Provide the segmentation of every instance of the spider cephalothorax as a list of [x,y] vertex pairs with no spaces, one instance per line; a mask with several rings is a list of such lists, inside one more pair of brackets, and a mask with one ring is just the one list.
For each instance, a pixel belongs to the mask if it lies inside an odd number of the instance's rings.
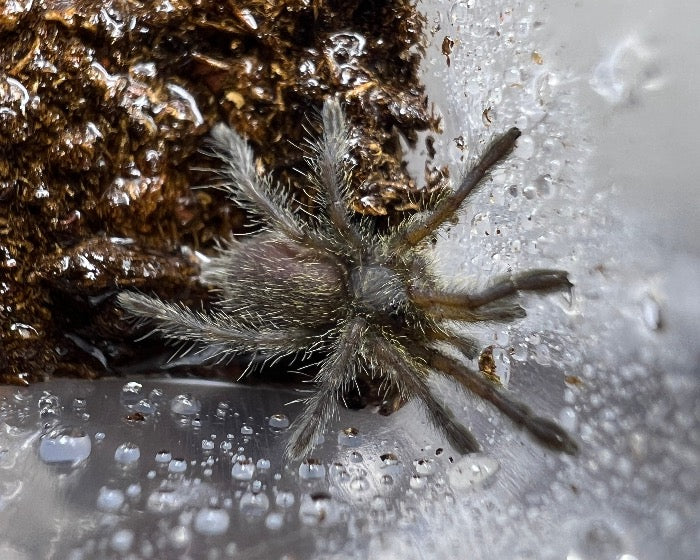
[[471,360],[476,354],[476,342],[452,333],[445,322],[507,321],[524,316],[524,310],[511,300],[519,290],[545,291],[570,287],[565,271],[536,270],[494,279],[487,288],[473,293],[451,289],[432,273],[428,253],[430,238],[446,220],[452,218],[492,165],[508,154],[521,133],[514,127],[497,139],[467,174],[457,190],[437,201],[431,209],[406,220],[391,232],[379,235],[368,220],[355,218],[349,210],[351,138],[339,103],[332,99],[325,102],[322,112],[323,135],[309,144],[309,187],[317,213],[293,212],[288,193],[256,170],[253,154],[244,139],[222,123],[213,129],[213,154],[225,164],[220,173],[231,199],[261,218],[262,232],[226,243],[203,276],[220,294],[213,311],[199,312],[137,293],[121,293],[118,302],[134,316],[153,320],[156,331],[168,339],[207,345],[209,354],[225,357],[244,353],[270,359],[300,352],[321,352],[325,357],[314,380],[317,389],[305,402],[304,410],[294,423],[286,454],[291,458],[306,457],[338,408],[339,399],[363,376],[373,379],[388,400],[399,403],[418,398],[430,419],[459,453],[478,451],[477,441],[430,390],[429,379],[433,374],[447,377],[489,402],[550,447],[575,452],[576,443],[555,423],[537,416],[452,355],[456,352]]

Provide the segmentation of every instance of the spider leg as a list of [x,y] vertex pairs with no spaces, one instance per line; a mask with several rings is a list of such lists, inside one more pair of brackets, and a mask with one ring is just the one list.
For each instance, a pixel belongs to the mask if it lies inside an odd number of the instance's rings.
[[524,272],[502,277],[491,286],[480,292],[467,297],[467,304],[472,307],[479,307],[513,295],[519,291],[529,291],[544,292],[562,289],[570,289],[572,285],[565,271],[548,269],[534,269]]
[[270,176],[259,173],[256,167],[253,151],[245,139],[225,124],[220,123],[212,128],[209,154],[221,160],[226,165],[219,171],[215,171],[226,181],[218,187],[226,191],[231,199],[247,210],[259,215],[275,230],[284,233],[287,237],[297,240],[305,239],[306,235],[287,202],[289,196],[281,186],[273,184]]
[[425,333],[430,341],[441,342],[446,342],[457,349],[463,355],[468,359],[474,359],[480,354],[481,348],[476,340],[468,337],[455,336],[438,328],[432,328]]
[[358,362],[355,355],[360,347],[363,334],[367,324],[363,318],[356,318],[351,320],[341,334],[332,353],[324,362],[314,380],[318,388],[314,394],[306,400],[304,410],[291,426],[292,434],[286,449],[286,457],[290,460],[295,460],[308,455],[330,419],[338,413],[338,401],[343,389],[353,382],[357,374]]
[[475,321],[490,320],[509,320],[525,316],[524,310],[518,305],[504,300],[521,291],[531,291],[544,292],[559,289],[569,289],[572,285],[566,272],[558,270],[536,269],[525,272],[502,277],[489,287],[475,294],[471,294],[412,289],[410,295],[412,301],[436,319],[449,319]]
[[336,99],[330,98],[325,101],[321,112],[323,132],[319,140],[306,142],[312,153],[307,159],[312,171],[310,178],[314,189],[314,199],[325,208],[326,216],[319,216],[321,220],[327,221],[325,230],[345,246],[349,245],[356,250],[363,247],[362,236],[351,220],[351,215],[348,205],[349,197],[350,174],[346,163],[351,147],[350,135],[342,108]]
[[521,134],[520,130],[513,127],[498,138],[490,145],[477,163],[467,174],[462,181],[459,187],[453,194],[439,202],[436,207],[419,221],[415,222],[392,239],[391,253],[403,248],[415,246],[438,228],[456,212],[466,198],[479,184],[489,169],[508,154],[514,146],[516,140]]
[[545,418],[537,416],[525,405],[517,401],[500,391],[484,378],[453,359],[435,350],[420,353],[430,367],[458,382],[466,389],[478,396],[490,402],[515,423],[524,427],[534,436],[549,447],[571,454],[577,453],[578,447],[575,441],[559,426],[554,422]]
[[460,453],[469,453],[479,451],[478,443],[472,434],[462,425],[456,421],[452,412],[434,396],[426,382],[428,372],[423,364],[414,359],[396,345],[381,336],[376,336],[371,339],[372,353],[384,370],[388,372],[392,382],[400,391],[404,395],[418,398],[423,405],[432,424],[444,433],[449,443]]
[[319,339],[316,332],[302,328],[280,330],[271,328],[259,329],[238,323],[230,315],[220,312],[196,312],[180,304],[166,303],[159,299],[132,292],[121,292],[117,298],[119,305],[133,316],[155,322],[154,331],[171,341],[185,341],[208,346],[217,346],[221,349],[217,354],[222,357],[240,354],[263,352],[273,355],[286,355],[310,346]]
[[450,320],[474,322],[493,321],[508,321],[525,317],[526,313],[523,307],[513,302],[499,302],[495,304],[486,306],[473,308],[461,302],[450,301],[450,302],[432,300],[430,296],[426,294],[421,294],[422,301],[413,301],[419,306],[434,320],[438,321],[445,320]]

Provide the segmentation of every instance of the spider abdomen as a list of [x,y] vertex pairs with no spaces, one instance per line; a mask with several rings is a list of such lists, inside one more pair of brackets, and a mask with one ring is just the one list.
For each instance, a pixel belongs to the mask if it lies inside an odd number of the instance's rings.
[[337,262],[327,254],[310,249],[288,239],[281,239],[274,235],[261,234],[240,242],[232,243],[213,259],[203,278],[223,291],[223,297],[220,305],[228,311],[245,313],[250,309],[279,325],[292,323],[309,328],[315,328],[334,323],[344,314],[343,308],[347,305],[346,288],[343,270]]

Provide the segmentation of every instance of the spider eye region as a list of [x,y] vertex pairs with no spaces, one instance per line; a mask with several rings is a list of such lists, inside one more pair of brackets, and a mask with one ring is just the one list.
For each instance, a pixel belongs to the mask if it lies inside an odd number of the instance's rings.
[[382,315],[396,316],[406,303],[408,298],[401,276],[395,271],[387,266],[381,264],[359,265],[350,271],[351,294],[354,306],[357,312],[367,316]]

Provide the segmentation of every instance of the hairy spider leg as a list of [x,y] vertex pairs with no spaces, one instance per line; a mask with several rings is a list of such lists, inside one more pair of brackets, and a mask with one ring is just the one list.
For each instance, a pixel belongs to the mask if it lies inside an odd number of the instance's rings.
[[350,135],[341,105],[334,99],[329,99],[324,104],[321,112],[322,124],[322,134],[319,140],[307,140],[306,144],[312,153],[306,158],[311,170],[310,176],[314,200],[326,211],[317,217],[324,226],[324,233],[333,237],[342,244],[357,250],[361,249],[363,245],[362,235],[352,221],[348,202],[350,198],[349,187],[351,183],[347,162],[351,146]]
[[291,426],[292,435],[286,449],[286,457],[290,460],[308,455],[314,446],[329,420],[337,414],[339,400],[343,391],[355,380],[359,363],[356,356],[357,350],[361,345],[363,334],[366,328],[366,321],[359,317],[351,320],[346,326],[335,343],[333,351],[323,363],[320,370],[314,379],[317,390],[312,396],[304,400],[304,410]]
[[407,398],[417,398],[423,405],[432,424],[444,433],[448,441],[453,448],[460,453],[470,453],[479,451],[479,444],[466,427],[456,421],[452,412],[433,395],[426,381],[429,374],[424,363],[412,357],[393,343],[382,336],[377,335],[370,338],[369,344],[378,366],[389,374],[392,384]]
[[440,201],[433,210],[427,213],[392,240],[393,250],[399,250],[403,247],[415,246],[437,229],[457,211],[465,199],[479,184],[489,169],[508,154],[513,148],[516,140],[522,134],[518,128],[514,127],[503,134],[492,143],[476,164],[467,174],[462,181],[458,189],[454,193]]
[[542,269],[536,269],[502,277],[490,286],[477,293],[452,292],[431,290],[412,289],[409,296],[413,302],[436,320],[447,319],[472,321],[499,320],[508,320],[526,316],[524,309],[517,304],[500,301],[514,295],[520,291],[528,291],[545,292],[560,289],[570,289],[572,285],[566,272],[558,270]]
[[495,387],[486,379],[457,361],[436,350],[421,351],[418,347],[410,349],[415,355],[425,359],[429,366],[437,372],[456,381],[464,388],[485,400],[489,401],[515,423],[522,426],[543,443],[552,448],[574,455],[578,450],[576,442],[560,427],[554,422],[542,417],[537,416],[525,405],[513,399]]
[[219,188],[227,192],[229,198],[245,209],[261,217],[264,225],[285,234],[289,239],[304,240],[306,236],[297,218],[288,203],[289,193],[279,185],[273,182],[269,175],[259,173],[255,163],[253,151],[245,138],[223,123],[219,123],[212,128],[209,155],[218,158],[225,165],[219,170],[212,170],[225,180]]
[[467,337],[457,337],[441,328],[440,329],[437,325],[425,331],[425,334],[430,341],[435,342],[446,342],[457,349],[463,355],[468,359],[474,359],[480,354],[481,348],[477,340]]
[[168,303],[159,299],[132,292],[122,292],[117,297],[119,305],[134,316],[147,317],[156,323],[153,330],[168,340],[175,341],[188,341],[205,346],[218,345],[222,348],[219,353],[222,359],[234,355],[261,352],[277,355],[288,355],[310,346],[318,339],[318,333],[310,329],[298,328],[290,328],[283,330],[269,328],[265,329],[255,328],[238,323],[228,314],[221,312],[196,312],[182,305]]

